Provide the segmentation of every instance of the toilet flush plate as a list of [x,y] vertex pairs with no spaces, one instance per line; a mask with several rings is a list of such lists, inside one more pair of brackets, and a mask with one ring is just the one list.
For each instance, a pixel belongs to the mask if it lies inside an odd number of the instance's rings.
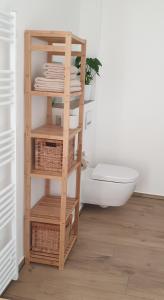
[[86,112],[85,117],[85,129],[87,129],[89,125],[90,126],[92,123],[92,111],[90,110]]

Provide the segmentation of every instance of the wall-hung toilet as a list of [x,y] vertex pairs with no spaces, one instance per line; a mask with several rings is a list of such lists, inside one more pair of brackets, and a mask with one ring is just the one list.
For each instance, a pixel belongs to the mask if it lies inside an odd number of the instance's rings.
[[136,170],[129,168],[115,165],[107,164],[99,164],[94,168],[87,168],[84,172],[82,177],[81,196],[81,202],[83,203],[94,204],[99,205],[103,207],[114,206],[120,206],[125,204],[134,192],[139,174]]

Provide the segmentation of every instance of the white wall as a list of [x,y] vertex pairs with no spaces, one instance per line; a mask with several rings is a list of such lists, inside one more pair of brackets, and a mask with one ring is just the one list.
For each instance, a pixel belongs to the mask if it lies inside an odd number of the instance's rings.
[[[160,195],[164,195],[164,186],[163,182],[164,174],[164,119],[163,115],[164,109],[164,91],[163,87],[164,75],[164,36],[163,32],[164,26],[164,0],[107,0],[96,0],[97,6],[91,1],[81,0],[82,5],[88,13],[81,12],[81,25],[84,21],[86,25],[86,36],[90,41],[89,46],[93,55],[98,52],[93,51],[93,47],[99,49],[98,55],[103,64],[101,75],[101,79],[97,81],[96,104],[95,130],[94,149],[95,149],[92,163],[101,162],[111,162],[129,166],[138,169],[140,173],[140,178],[137,188],[138,192]],[[100,29],[99,44],[97,41],[97,34]],[[97,7],[100,14],[97,18]],[[95,12],[96,18],[93,17]]]
[[86,39],[87,39],[87,56],[91,56],[93,57],[97,55],[99,51],[100,38],[101,28],[101,21],[102,13],[101,15],[102,9],[102,1],[100,0],[88,0],[90,1],[85,0],[81,0],[80,3],[80,25],[79,32],[80,36]]
[[[87,40],[87,57],[97,57],[99,54],[100,39],[101,29],[101,15],[102,5],[101,0],[81,0],[80,3],[80,22],[79,35]],[[92,106],[92,123],[90,127],[85,130],[84,131],[84,139],[83,151],[85,151],[86,157],[86,158],[91,166],[94,165],[95,147],[95,129],[97,125],[96,124],[96,102],[93,102],[91,108]],[[92,94],[91,96],[92,100],[95,100],[95,95],[97,83],[99,80],[99,78],[95,78],[92,89]]]
[[[18,159],[18,192],[17,196],[18,216],[18,261],[22,260],[23,254],[23,201],[24,197],[23,192],[23,184],[24,178],[23,173],[24,157],[23,153],[24,111],[23,107],[24,97],[23,93],[24,85],[24,29],[37,29],[62,30],[73,31],[74,33],[78,33],[79,25],[79,1],[75,0],[68,0],[70,1],[62,0],[58,1],[58,0],[35,1],[31,0],[26,1],[18,0],[0,0],[0,10],[5,11],[13,10],[17,12],[17,82],[18,80],[17,89],[17,96],[18,116],[17,120],[18,136],[18,145],[17,149]],[[40,100],[36,98],[37,103],[34,103],[34,109],[36,113],[41,104]],[[35,190],[37,187],[35,184]]]

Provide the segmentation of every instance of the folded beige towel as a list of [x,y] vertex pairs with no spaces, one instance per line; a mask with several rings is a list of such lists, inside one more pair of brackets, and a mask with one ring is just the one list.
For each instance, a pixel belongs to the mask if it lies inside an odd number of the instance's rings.
[[[35,90],[46,91],[63,92],[64,92],[64,80],[62,79],[56,79],[41,77],[36,77],[35,80],[34,86]],[[70,91],[72,92],[81,91],[81,84],[79,79],[74,79],[70,81]]]
[[[46,63],[43,65],[43,69],[46,70],[50,70],[52,71],[61,73],[64,72],[65,67],[64,64],[60,63]],[[78,69],[74,66],[71,66],[70,73],[71,71],[71,75],[73,73],[77,74],[78,73]]]
[[[35,80],[35,85],[38,84],[36,85],[40,85],[47,86],[45,85],[52,86],[59,86],[64,87],[64,80],[60,79],[56,79],[41,77],[36,77]],[[74,79],[70,81],[70,85],[71,87],[76,86],[80,87],[81,85],[80,81],[78,80],[80,79]]]
[[[45,78],[60,79],[64,80],[65,76],[63,72],[63,74],[54,72],[52,71],[46,71],[42,74],[46,77]],[[71,81],[73,79],[75,79],[77,78],[77,75],[72,73],[70,77]]]
[[[35,79],[34,86],[35,90],[47,91],[62,92],[64,91],[64,87],[65,81],[64,83],[65,74],[64,72],[65,68],[64,64],[60,63],[45,63],[43,66],[44,73],[43,73],[45,77],[36,77]],[[70,91],[73,92],[77,91],[81,91],[81,83],[78,77],[77,76],[78,70],[75,66],[71,66],[70,73]]]
[[[52,87],[48,87],[46,88],[42,86],[35,86],[35,90],[40,91],[45,91],[60,92],[64,92],[64,88],[63,88],[57,87],[59,88],[55,87],[57,88]],[[70,92],[76,92],[81,91],[81,87],[70,87]]]

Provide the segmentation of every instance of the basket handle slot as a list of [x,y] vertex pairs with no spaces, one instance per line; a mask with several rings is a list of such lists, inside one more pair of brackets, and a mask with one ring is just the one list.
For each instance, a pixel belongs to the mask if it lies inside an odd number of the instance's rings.
[[46,146],[49,147],[55,147],[53,148],[57,147],[57,143],[50,142],[46,142]]

